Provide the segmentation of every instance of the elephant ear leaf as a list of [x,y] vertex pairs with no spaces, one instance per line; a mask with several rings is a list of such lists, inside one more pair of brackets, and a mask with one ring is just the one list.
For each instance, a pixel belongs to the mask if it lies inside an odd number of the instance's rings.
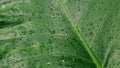
[[120,1],[118,0],[0,0],[0,67],[3,68],[119,68],[120,66],[120,59],[119,61],[120,55],[120,26],[120,19],[119,21],[120,15],[120,6],[119,8]]

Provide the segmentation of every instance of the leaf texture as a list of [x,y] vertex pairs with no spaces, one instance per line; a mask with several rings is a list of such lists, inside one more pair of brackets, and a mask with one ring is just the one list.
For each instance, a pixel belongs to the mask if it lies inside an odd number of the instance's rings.
[[120,1],[118,0],[0,0],[0,68],[119,68],[120,66],[120,59],[119,61],[120,55],[120,26],[120,19],[119,21],[120,15],[120,5],[119,7]]

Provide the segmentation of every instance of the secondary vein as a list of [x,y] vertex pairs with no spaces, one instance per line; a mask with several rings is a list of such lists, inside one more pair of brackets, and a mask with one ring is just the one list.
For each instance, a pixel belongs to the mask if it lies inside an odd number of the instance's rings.
[[103,67],[99,60],[93,51],[89,46],[89,45],[86,40],[83,36],[80,29],[79,29],[75,23],[75,22],[71,16],[68,9],[63,3],[61,0],[56,0],[58,3],[61,9],[68,20],[74,30],[78,37],[79,37],[80,41],[82,41],[83,44],[85,48],[89,54],[92,59],[94,63],[97,67],[98,68],[103,68]]

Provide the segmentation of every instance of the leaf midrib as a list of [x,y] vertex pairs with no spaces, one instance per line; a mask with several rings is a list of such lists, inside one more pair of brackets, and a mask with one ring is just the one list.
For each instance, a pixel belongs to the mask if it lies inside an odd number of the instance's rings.
[[89,54],[92,59],[94,63],[97,67],[98,68],[103,68],[103,67],[99,60],[93,51],[89,46],[89,45],[86,40],[83,36],[80,29],[78,28],[77,27],[77,23],[76,25],[73,19],[73,17],[72,19],[68,9],[63,3],[61,0],[55,0],[58,2],[59,6],[63,12],[64,16],[65,15],[69,22],[71,26],[72,27],[79,38],[80,41],[82,41],[82,43],[85,48]]

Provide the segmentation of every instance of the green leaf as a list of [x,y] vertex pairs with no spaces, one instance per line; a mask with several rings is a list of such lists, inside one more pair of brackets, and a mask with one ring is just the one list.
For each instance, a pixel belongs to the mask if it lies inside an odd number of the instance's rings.
[[120,68],[120,59],[119,61],[120,55],[120,26],[120,19],[119,21],[120,15],[120,5],[119,7],[120,1],[118,0],[14,0],[0,0],[0,68]]

